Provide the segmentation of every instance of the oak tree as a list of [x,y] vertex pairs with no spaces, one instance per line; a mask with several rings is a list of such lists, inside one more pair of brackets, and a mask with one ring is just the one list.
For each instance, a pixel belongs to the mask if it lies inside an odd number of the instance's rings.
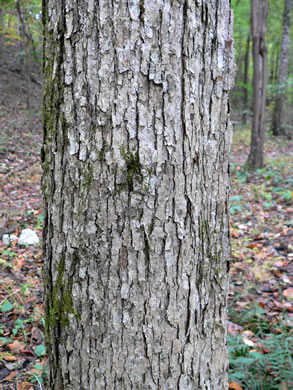
[[43,0],[44,39],[44,142],[42,151],[43,177],[42,184],[46,213],[44,233],[44,272],[47,344],[49,359],[49,389],[120,389],[200,389],[221,390],[227,388],[226,301],[228,282],[228,263],[230,254],[228,206],[229,184],[229,154],[231,142],[231,127],[229,121],[228,92],[233,82],[233,58],[232,19],[229,0],[99,0]]

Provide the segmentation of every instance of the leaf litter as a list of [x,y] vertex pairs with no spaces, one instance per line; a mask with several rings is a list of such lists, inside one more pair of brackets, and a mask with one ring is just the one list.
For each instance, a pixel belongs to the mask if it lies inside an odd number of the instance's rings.
[[[238,388],[249,389],[260,384],[259,388],[286,389],[293,388],[292,350],[293,346],[293,242],[293,176],[289,176],[293,173],[292,142],[283,138],[268,138],[265,147],[265,168],[252,172],[245,167],[248,152],[248,148],[243,147],[243,133],[235,130],[232,156],[231,183],[232,187],[231,206],[232,261],[230,275],[228,341],[230,356],[229,389]],[[257,351],[257,358],[252,364],[247,357]],[[277,355],[278,344],[282,351]],[[239,372],[247,370],[245,376]],[[263,370],[264,361],[268,367]],[[240,348],[247,348],[245,352]],[[258,371],[254,369],[258,365]]]

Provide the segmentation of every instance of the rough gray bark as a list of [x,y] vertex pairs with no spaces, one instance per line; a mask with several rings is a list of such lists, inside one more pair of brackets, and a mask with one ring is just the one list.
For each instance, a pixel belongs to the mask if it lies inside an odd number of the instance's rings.
[[290,19],[293,0],[284,0],[283,24],[282,35],[282,40],[280,52],[280,56],[278,80],[278,91],[276,95],[274,109],[273,114],[272,127],[273,135],[277,136],[280,135],[286,135],[286,129],[284,125],[284,117],[283,119],[284,106],[286,99],[286,93],[288,77],[288,61],[289,57],[290,35]]
[[265,40],[266,27],[268,12],[268,0],[251,0],[251,16],[252,28],[253,50],[253,116],[250,151],[248,158],[248,164],[250,168],[257,169],[263,167],[263,155],[265,132],[265,110],[266,96],[267,74],[267,50]]
[[44,236],[44,271],[47,343],[49,359],[49,389],[118,389],[199,389],[222,390],[227,388],[226,313],[226,299],[228,284],[228,264],[230,253],[228,207],[229,184],[228,161],[231,142],[231,127],[229,121],[228,92],[233,82],[233,59],[232,18],[229,0],[140,0],[78,0],[46,0],[43,4],[45,38],[44,47],[44,141],[42,156],[44,173],[42,184],[46,213]]

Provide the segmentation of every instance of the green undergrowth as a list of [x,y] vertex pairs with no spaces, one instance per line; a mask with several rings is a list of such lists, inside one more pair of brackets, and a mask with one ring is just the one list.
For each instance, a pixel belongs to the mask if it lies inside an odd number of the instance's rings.
[[[267,136],[265,148],[265,161],[264,168],[255,171],[249,170],[245,163],[241,165],[235,161],[246,161],[250,142],[250,130],[244,126],[234,131],[233,150],[234,155],[231,159],[231,180],[232,194],[230,200],[232,243],[231,291],[228,314],[230,325],[228,325],[229,375],[230,389],[247,390],[293,390],[293,338],[290,296],[284,296],[284,290],[290,287],[290,271],[288,266],[290,262],[292,250],[291,229],[292,225],[293,187],[293,161],[287,152],[290,148],[287,139]],[[278,262],[285,265],[275,266]]]
[[[293,337],[288,327],[286,327],[286,316],[284,316],[284,321],[276,328],[270,328],[269,322],[266,319],[265,311],[260,308],[255,307],[250,310],[245,310],[236,318],[232,318],[241,322],[248,331],[235,335],[228,334],[228,347],[230,364],[229,369],[229,382],[235,382],[240,384],[243,390],[275,390],[286,389],[288,390],[293,388],[293,361],[292,357],[293,345]],[[248,339],[245,335],[253,335]]]
[[[293,161],[287,161],[286,155],[283,161],[279,159],[269,161],[269,162],[264,168],[251,172],[246,165],[241,166],[231,163],[231,171],[233,183],[233,193],[230,199],[230,211],[232,215],[238,212],[240,213],[248,211],[250,204],[246,201],[248,200],[261,203],[264,209],[269,209],[282,201],[291,205],[293,198],[293,175],[289,173],[293,171]],[[241,191],[245,193],[246,197],[240,195]]]

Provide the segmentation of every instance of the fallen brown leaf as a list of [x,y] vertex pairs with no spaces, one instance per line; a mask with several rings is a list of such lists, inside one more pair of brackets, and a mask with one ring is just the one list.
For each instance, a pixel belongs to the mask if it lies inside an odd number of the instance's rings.
[[260,300],[259,305],[262,309],[265,309],[266,305],[266,303],[261,301]]
[[21,382],[23,383],[18,383],[17,386],[17,390],[33,390],[33,387],[31,383],[27,382]]
[[274,266],[279,268],[286,267],[288,264],[287,260],[283,259],[284,260],[280,260],[276,262],[273,264]]
[[21,351],[24,347],[24,343],[22,343],[17,340],[16,339],[13,343],[9,344],[8,345],[9,348],[12,353],[16,353],[16,354],[21,352]]
[[246,330],[242,332],[242,335],[244,335],[248,337],[255,337],[255,335],[252,331],[248,330]]
[[34,326],[31,331],[31,342],[37,343],[37,344],[41,342],[42,338],[39,328]]
[[42,371],[35,368],[32,369],[28,371],[27,370],[27,374],[35,374],[40,375],[41,372],[42,374]]
[[236,382],[230,382],[229,385],[229,389],[238,390],[243,390],[243,388]]
[[279,302],[275,300],[273,300],[274,305],[279,309],[282,310],[283,309],[283,305]]
[[282,382],[280,385],[280,389],[283,390],[289,390],[289,389],[286,383]]
[[276,269],[275,271],[274,269],[274,275],[279,278],[280,278],[282,274],[281,274],[280,270]]
[[25,262],[25,260],[22,256],[21,258],[18,258],[14,259],[13,264],[13,270],[16,271],[21,271],[22,268]]
[[291,287],[283,291],[283,295],[286,297],[293,298],[293,287]]
[[228,333],[234,335],[241,331],[242,327],[237,324],[234,323],[230,321],[227,321],[227,329]]
[[16,376],[18,374],[17,371],[11,371],[9,375],[2,380],[5,381],[12,381]]
[[16,361],[17,359],[15,356],[11,355],[7,355],[3,358],[7,361],[10,362]]
[[237,300],[237,306],[241,308],[245,308],[250,305],[250,302],[249,301],[245,302],[238,302]]
[[291,312],[293,312],[293,307],[291,303],[287,302],[286,301],[283,305],[284,308]]

